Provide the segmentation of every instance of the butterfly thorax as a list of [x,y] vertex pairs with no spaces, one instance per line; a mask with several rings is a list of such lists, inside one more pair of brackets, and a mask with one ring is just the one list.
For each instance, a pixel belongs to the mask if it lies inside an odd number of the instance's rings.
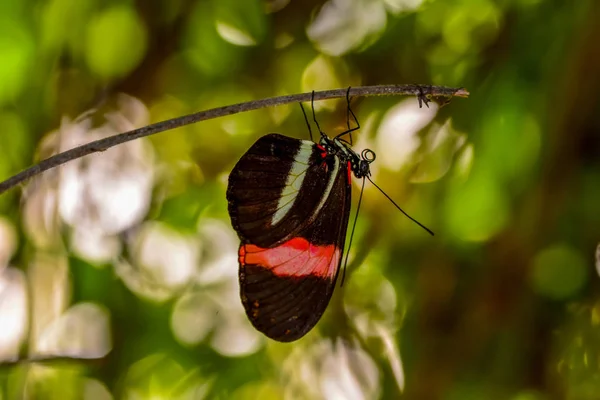
[[[350,168],[355,177],[359,179],[370,175],[370,169],[369,165],[372,160],[366,159],[364,155],[362,157],[354,151],[347,142],[344,141],[337,138],[331,139],[326,136],[322,136],[320,144],[326,151],[328,155],[338,156],[343,163],[350,163]],[[362,154],[375,154],[370,150],[365,150]]]

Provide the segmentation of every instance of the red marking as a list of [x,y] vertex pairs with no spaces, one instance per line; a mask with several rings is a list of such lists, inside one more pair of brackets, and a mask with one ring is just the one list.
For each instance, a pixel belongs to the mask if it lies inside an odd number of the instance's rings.
[[322,158],[326,158],[327,154],[327,153],[326,149],[322,146],[323,145],[317,144],[317,146],[322,152],[321,151],[321,156]]
[[272,271],[275,275],[282,276],[294,276],[298,277],[310,275],[326,278],[333,278],[338,267],[340,256],[340,249],[333,244],[321,246],[312,245],[304,238],[296,237],[274,248],[266,249],[250,244],[242,245],[239,250],[240,262],[243,265],[259,265]]
[[351,162],[349,161],[348,160],[347,165],[348,182],[350,185],[351,183],[351,179],[352,173]]
[[321,145],[320,144],[316,144],[317,147],[321,150],[321,154],[320,155],[323,160],[322,164],[320,165],[325,168],[326,173],[328,170],[327,161],[326,163],[327,154],[328,154],[326,149]]
[[244,266],[245,265],[244,261],[246,253],[246,251],[244,246],[241,246],[239,250],[239,255],[238,260],[240,264],[240,265]]

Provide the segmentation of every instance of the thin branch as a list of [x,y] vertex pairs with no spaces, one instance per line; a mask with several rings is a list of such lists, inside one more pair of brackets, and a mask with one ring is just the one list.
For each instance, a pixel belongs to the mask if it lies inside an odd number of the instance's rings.
[[[160,122],[88,143],[52,156],[28,168],[0,183],[0,194],[45,171],[86,155],[107,150],[112,147],[133,140],[201,121],[253,110],[292,103],[311,101],[311,92],[292,95],[282,96],[247,102],[216,108],[187,115]],[[406,95],[418,95],[419,103],[423,102],[427,103],[429,99],[446,101],[453,97],[468,97],[469,92],[463,88],[454,88],[426,85],[381,85],[351,88],[351,96]],[[342,98],[346,96],[347,88],[315,92],[314,101],[336,98]]]

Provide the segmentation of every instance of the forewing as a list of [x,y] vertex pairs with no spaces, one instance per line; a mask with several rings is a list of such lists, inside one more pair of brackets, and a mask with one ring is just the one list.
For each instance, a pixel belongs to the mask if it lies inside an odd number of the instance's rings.
[[242,243],[239,250],[240,269],[239,274],[242,301],[249,319],[256,328],[272,339],[285,342],[297,340],[306,334],[319,320],[327,307],[334,289],[342,258],[350,208],[350,190],[345,166],[340,164],[337,158],[331,156],[329,168],[335,168],[333,187],[315,219],[301,230],[298,235],[272,248],[266,248],[249,243]]
[[260,138],[240,159],[230,174],[227,192],[228,208],[232,225],[243,243],[251,243],[264,248],[270,248],[290,240],[313,221],[323,206],[323,198],[331,191],[333,183],[332,176],[334,172],[325,164],[324,151],[313,142],[295,139],[277,134],[270,134]]

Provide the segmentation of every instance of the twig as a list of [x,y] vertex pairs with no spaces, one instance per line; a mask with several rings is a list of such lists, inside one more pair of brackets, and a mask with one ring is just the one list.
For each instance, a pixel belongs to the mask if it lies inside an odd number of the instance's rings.
[[[107,150],[112,147],[126,142],[197,122],[262,108],[298,102],[311,101],[311,92],[292,95],[282,96],[247,102],[216,108],[187,115],[160,122],[88,143],[52,156],[24,170],[0,183],[0,194],[33,177],[45,171],[86,155]],[[454,88],[425,85],[381,85],[351,88],[351,96],[404,95],[417,95],[420,103],[424,101],[426,105],[428,99],[435,99],[447,100],[453,97],[468,97],[469,92],[463,88]],[[314,100],[321,100],[346,97],[347,88],[315,92]]]

